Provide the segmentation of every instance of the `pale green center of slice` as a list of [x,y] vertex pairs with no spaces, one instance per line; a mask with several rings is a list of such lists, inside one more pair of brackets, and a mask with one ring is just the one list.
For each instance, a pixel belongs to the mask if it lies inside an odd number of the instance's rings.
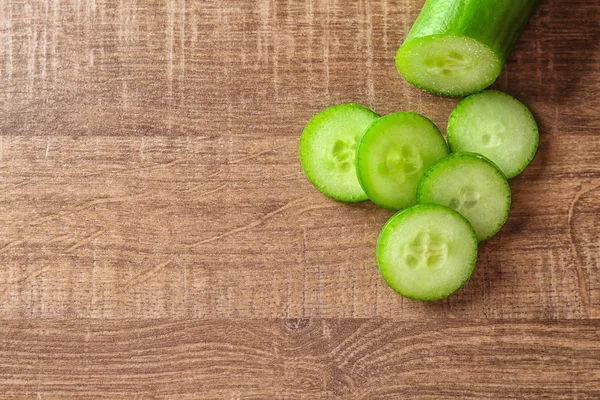
[[331,159],[332,159],[334,168],[342,172],[349,172],[353,168],[355,161],[357,145],[360,137],[355,137],[353,141],[350,143],[341,139],[334,142],[333,147],[331,151]]
[[462,212],[475,208],[478,204],[481,197],[480,193],[474,188],[469,186],[465,186],[460,189],[459,196],[451,199],[449,203],[449,207],[457,211]]
[[386,153],[380,166],[379,171],[382,175],[390,177],[399,184],[403,184],[407,179],[420,173],[423,168],[423,162],[420,154],[417,148],[414,145],[408,144],[401,146],[392,146]]
[[427,55],[424,60],[426,70],[429,74],[438,76],[440,75],[449,76],[466,68],[469,66],[470,60],[459,53],[455,51],[451,51],[448,53],[437,56],[435,55]]
[[437,235],[426,232],[420,232],[409,244],[405,261],[407,266],[412,269],[424,268],[435,269],[443,267],[448,255],[448,246],[447,242]]

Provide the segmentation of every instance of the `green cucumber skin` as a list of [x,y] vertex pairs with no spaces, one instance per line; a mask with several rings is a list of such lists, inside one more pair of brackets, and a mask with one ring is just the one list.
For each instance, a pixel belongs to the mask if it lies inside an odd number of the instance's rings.
[[[441,205],[433,204],[417,204],[407,208],[403,209],[392,216],[384,225],[378,237],[376,248],[377,259],[379,259],[380,255],[383,250],[381,243],[387,227],[393,223],[395,219],[409,215],[421,209],[446,209],[464,221],[471,229],[472,239],[477,243],[478,243],[476,234],[470,223],[466,218],[456,211]],[[388,284],[388,286],[398,294],[408,299],[421,302],[433,302],[443,300],[449,297],[460,290],[470,279],[477,264],[478,252],[476,251],[472,260],[469,266],[470,269],[468,275],[455,291],[447,294],[443,297],[437,297],[425,296],[419,297],[408,295],[399,291],[398,291]],[[387,283],[386,275],[381,266],[379,265],[378,267],[384,279]]]
[[488,46],[496,55],[503,65],[514,46],[519,39],[541,0],[427,0],[413,26],[405,39],[405,44],[417,38],[433,35],[442,35],[465,36],[472,38]]

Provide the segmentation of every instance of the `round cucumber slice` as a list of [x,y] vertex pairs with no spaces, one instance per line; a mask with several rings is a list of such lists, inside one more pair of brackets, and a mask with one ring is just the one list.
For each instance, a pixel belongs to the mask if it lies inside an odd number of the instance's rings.
[[425,174],[419,186],[417,195],[419,203],[433,203],[442,205],[452,208],[468,219],[475,231],[480,242],[487,240],[496,235],[508,219],[511,202],[511,189],[506,179],[500,170],[490,162],[479,155],[467,153],[454,153],[437,163]]
[[396,56],[396,66],[408,83],[420,89],[439,96],[450,97],[459,97],[483,90],[492,84],[500,74],[503,64],[490,48],[474,39],[464,36],[432,35],[415,39],[401,47]]
[[418,183],[427,169],[436,162],[448,155],[449,151],[446,142],[435,124],[423,116],[415,113],[394,113],[381,118],[376,121],[369,127],[360,141],[357,154],[357,164],[359,181],[367,195],[373,202],[382,207],[397,210],[416,204],[416,194]]
[[306,175],[313,185],[324,194],[336,200],[344,202],[360,202],[368,199],[357,178],[356,167],[356,150],[358,142],[365,131],[379,116],[372,111],[360,105],[354,104],[343,104],[328,108],[314,116],[306,126],[301,137],[299,147],[301,164]]
[[468,281],[476,264],[478,249],[478,244],[475,232],[467,220],[457,212],[444,206],[432,204],[419,204],[398,213],[389,220],[381,232],[377,245],[377,261],[383,277],[390,287],[403,296],[411,299],[423,301],[433,301],[445,298],[459,289]]
[[499,167],[506,177],[510,179],[520,174],[529,164],[536,154],[539,142],[539,131],[534,117],[525,105],[513,97],[503,92],[488,90],[465,98],[459,103],[450,115],[447,132],[448,141],[452,152],[472,152],[481,154],[488,158]]

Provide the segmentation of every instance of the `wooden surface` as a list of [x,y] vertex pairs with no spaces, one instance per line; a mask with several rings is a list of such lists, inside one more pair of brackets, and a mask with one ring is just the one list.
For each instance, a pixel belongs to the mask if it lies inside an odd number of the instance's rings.
[[405,84],[394,69],[393,56],[424,1],[404,0],[218,0],[4,0],[0,1],[0,355],[0,398],[99,398],[330,399],[463,398],[600,399],[600,21],[600,6],[596,1],[544,0],[495,87],[515,95],[532,109],[541,126],[541,149],[528,171],[511,182],[515,205],[502,233],[481,247],[479,264],[470,282],[452,298],[435,304],[414,303],[396,296],[382,281],[373,256],[378,232],[391,213],[367,203],[352,206],[335,203],[317,192],[303,176],[297,157],[298,136],[309,118],[324,107],[341,102],[359,102],[381,113],[416,111],[428,116],[443,129],[456,100],[432,97]]
[[400,323],[394,320],[356,319],[266,320],[239,320],[234,325],[226,320],[180,321],[130,321],[116,322],[79,320],[67,322],[9,322],[0,327],[1,356],[8,355],[0,367],[0,384],[6,388],[5,395],[26,395],[54,398],[67,398],[75,393],[83,398],[93,398],[252,399],[337,399],[460,398],[493,399],[504,398],[551,399],[588,398],[597,400],[600,396],[598,362],[598,324],[583,320],[563,322],[500,322],[440,320],[433,329],[429,321]]

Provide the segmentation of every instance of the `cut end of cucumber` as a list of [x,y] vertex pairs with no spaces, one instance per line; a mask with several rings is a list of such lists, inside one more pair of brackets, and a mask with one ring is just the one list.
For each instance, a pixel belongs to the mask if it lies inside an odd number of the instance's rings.
[[301,164],[306,175],[314,186],[324,194],[335,200],[345,202],[360,202],[368,200],[368,196],[364,192],[358,180],[356,170],[356,152],[358,143],[364,132],[379,116],[372,111],[360,105],[354,104],[342,104],[328,108],[314,116],[303,131],[299,146]]
[[377,259],[380,270],[387,284],[402,296],[419,301],[432,301],[444,299],[459,289],[469,279],[476,264],[478,248],[477,240],[473,228],[465,218],[455,211],[441,205],[429,204],[422,204],[407,209],[393,216],[384,227],[380,235],[377,246]]
[[396,56],[396,66],[403,77],[411,84],[425,91],[436,95],[448,97],[460,97],[481,91],[491,85],[498,77],[502,68],[502,63],[490,48],[474,39],[462,36],[432,35],[412,40],[401,47]]

